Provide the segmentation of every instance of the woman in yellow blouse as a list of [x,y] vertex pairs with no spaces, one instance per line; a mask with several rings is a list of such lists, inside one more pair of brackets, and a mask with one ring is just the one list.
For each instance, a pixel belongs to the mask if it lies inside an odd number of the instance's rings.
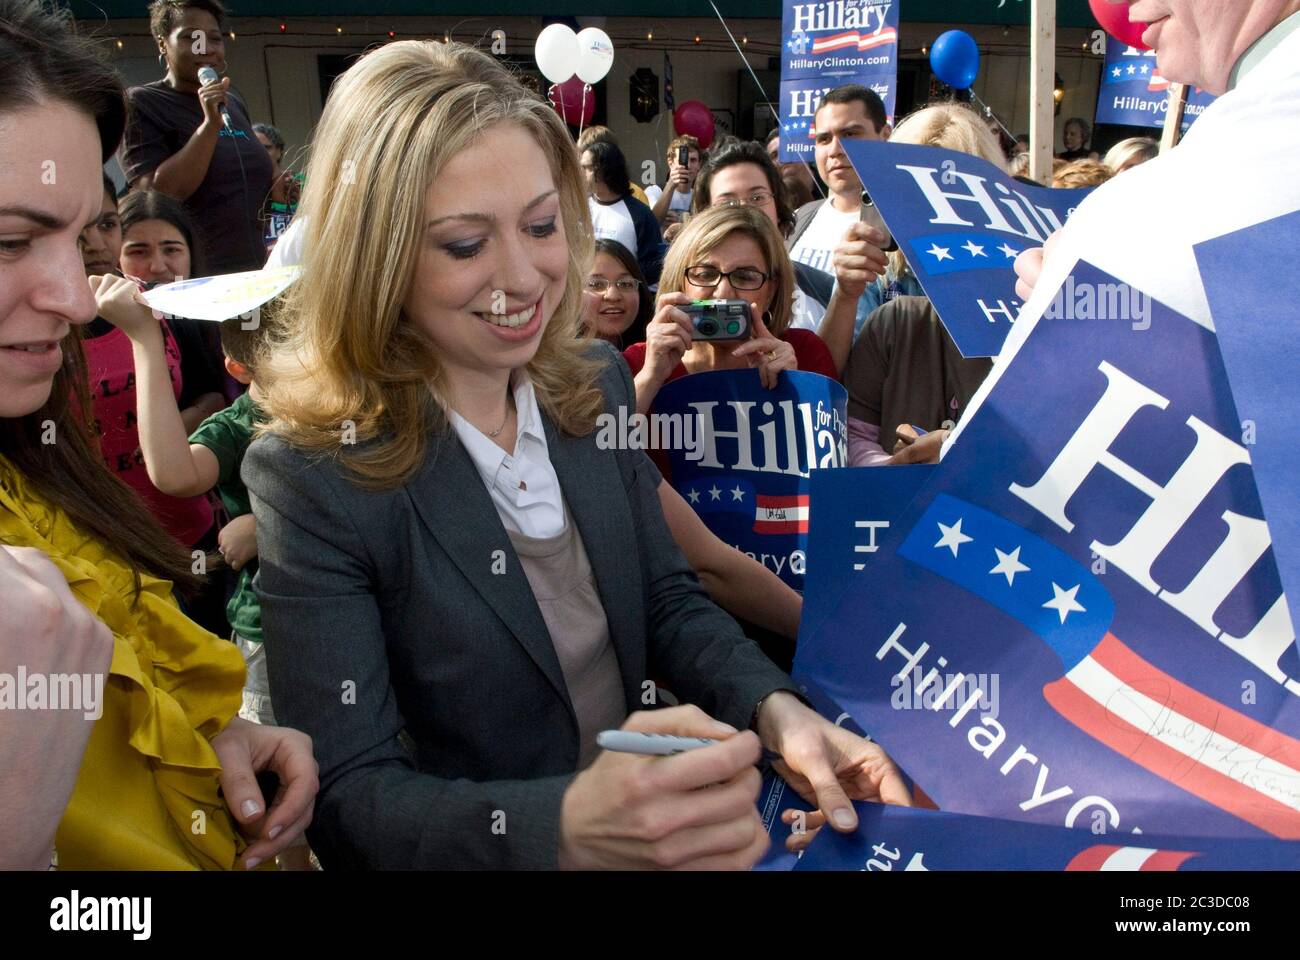
[[[98,217],[102,187],[100,161],[113,154],[125,122],[125,99],[117,77],[35,0],[0,1],[0,869],[31,868],[224,869],[264,864],[302,834],[310,820],[318,780],[309,739],[299,732],[237,720],[244,670],[238,651],[184,618],[170,592],[196,586],[189,554],[167,536],[131,492],[104,469],[83,428],[87,389],[76,326],[92,319],[96,310],[77,251],[80,231]],[[278,775],[282,787],[268,805],[254,777],[264,770]]]

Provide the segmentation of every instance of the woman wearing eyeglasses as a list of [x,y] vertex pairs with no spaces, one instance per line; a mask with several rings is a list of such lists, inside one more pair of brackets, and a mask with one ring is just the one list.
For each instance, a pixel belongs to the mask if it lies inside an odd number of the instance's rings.
[[621,350],[625,343],[635,343],[644,339],[647,325],[654,308],[654,303],[635,257],[622,243],[605,238],[595,240],[595,254],[592,266],[585,281],[580,322],[583,328],[597,338],[605,340]]
[[[829,351],[814,332],[790,328],[795,274],[781,237],[771,220],[754,206],[729,205],[712,207],[693,218],[670,249],[661,276],[656,313],[647,328],[646,340],[623,351],[634,376],[638,413],[649,412],[662,385],[694,372],[758,368],[763,386],[775,388],[781,370],[803,370],[839,379]],[[743,341],[695,341],[691,319],[679,308],[697,299],[744,299],[751,307],[751,337]]]

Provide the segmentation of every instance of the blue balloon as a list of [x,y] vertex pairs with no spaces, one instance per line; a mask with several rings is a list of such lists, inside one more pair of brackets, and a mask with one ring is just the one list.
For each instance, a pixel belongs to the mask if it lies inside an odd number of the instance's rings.
[[971,35],[961,30],[949,30],[939,36],[932,45],[930,53],[930,64],[935,75],[946,84],[958,90],[966,90],[972,86],[978,74],[980,57],[978,45]]

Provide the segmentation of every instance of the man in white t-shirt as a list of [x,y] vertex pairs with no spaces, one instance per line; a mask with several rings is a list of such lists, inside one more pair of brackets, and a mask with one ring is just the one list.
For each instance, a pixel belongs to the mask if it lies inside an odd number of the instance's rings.
[[[702,154],[698,139],[691,135],[682,135],[675,138],[669,145],[666,156],[669,172],[665,187],[661,190],[655,186],[653,196],[649,187],[646,192],[654,215],[662,226],[682,222],[684,214],[691,209],[695,181],[701,168]],[[684,165],[679,163],[680,153],[684,150],[688,162]]]
[[[1131,169],[1095,190],[1046,246],[1023,253],[1016,263],[1019,293],[1026,301],[990,376],[970,403],[963,423],[968,422],[1042,316],[1068,274],[1083,259],[1209,328],[1214,326],[1193,250],[1194,245],[1300,209],[1300,0],[1140,0],[1130,6],[1130,20],[1150,23],[1143,40],[1156,50],[1160,74],[1172,80],[1196,85],[1220,97],[1204,111],[1177,148]],[[1276,269],[1289,271],[1294,251],[1279,251]],[[1300,330],[1260,330],[1261,337],[1297,337]]]
[[787,243],[792,259],[833,275],[832,254],[850,226],[860,218],[862,184],[842,146],[842,140],[885,140],[890,132],[883,100],[872,90],[860,84],[848,84],[833,89],[823,96],[814,115],[816,162],[820,176],[827,186],[829,197],[803,205],[796,213],[796,224]]

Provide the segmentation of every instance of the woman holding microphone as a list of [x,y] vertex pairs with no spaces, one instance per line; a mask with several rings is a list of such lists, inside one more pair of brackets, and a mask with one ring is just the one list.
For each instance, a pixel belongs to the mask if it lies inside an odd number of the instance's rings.
[[273,183],[275,166],[266,150],[256,138],[245,105],[230,90],[230,78],[218,79],[225,70],[225,11],[219,0],[154,0],[150,5],[150,27],[167,73],[161,80],[128,90],[131,111],[119,161],[132,190],[150,186],[183,202],[198,230],[199,245],[211,273],[218,274],[259,269],[266,259],[261,210]]
[[[266,361],[268,432],[252,444],[243,465],[259,529],[259,591],[272,692],[279,718],[313,736],[323,780],[311,842],[326,868],[749,868],[768,846],[755,810],[760,743],[781,753],[789,777],[842,830],[856,825],[850,796],[907,800],[900,776],[880,748],[820,718],[702,590],[672,539],[658,501],[658,473],[641,451],[598,446],[596,417],[637,403],[628,369],[611,347],[576,337],[593,240],[579,160],[559,116],[489,55],[464,45],[409,41],[389,44],[366,55],[337,81],[319,125],[303,198],[304,260],[284,306],[288,340]],[[620,725],[627,730],[717,738],[718,743],[677,756],[652,758],[598,750],[597,733]],[[660,680],[691,706],[646,712]],[[334,189],[349,162],[362,189]]]

